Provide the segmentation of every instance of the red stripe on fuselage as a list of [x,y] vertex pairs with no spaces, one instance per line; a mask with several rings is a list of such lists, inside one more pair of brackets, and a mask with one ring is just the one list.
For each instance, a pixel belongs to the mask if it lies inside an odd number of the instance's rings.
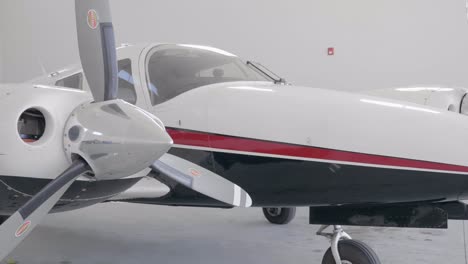
[[246,152],[294,157],[347,162],[361,163],[384,166],[405,167],[419,169],[460,172],[468,173],[468,167],[434,162],[416,160],[353,152],[329,149],[268,141],[230,136],[183,130],[168,128],[167,131],[173,139],[175,144],[218,149]]

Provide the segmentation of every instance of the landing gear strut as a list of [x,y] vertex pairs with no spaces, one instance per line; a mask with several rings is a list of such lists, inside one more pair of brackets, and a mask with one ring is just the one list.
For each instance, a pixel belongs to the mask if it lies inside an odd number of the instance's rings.
[[265,217],[270,223],[279,225],[283,225],[287,224],[293,220],[295,216],[296,212],[296,208],[294,207],[283,208],[279,207],[272,207],[270,208],[263,208],[263,212]]
[[333,232],[331,233],[323,232],[330,226],[325,225],[320,227],[316,234],[328,238],[331,242],[331,246],[326,252],[322,260],[322,264],[379,264],[381,263],[377,255],[368,245],[360,241],[354,240],[345,232],[341,226],[337,225],[333,225]]

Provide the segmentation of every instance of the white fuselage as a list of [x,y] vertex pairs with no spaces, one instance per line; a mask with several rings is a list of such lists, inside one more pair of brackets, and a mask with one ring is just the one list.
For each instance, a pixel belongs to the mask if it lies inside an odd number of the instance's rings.
[[163,120],[167,127],[192,130],[248,138],[329,149],[458,165],[468,166],[468,148],[460,147],[468,144],[468,117],[447,111],[411,103],[350,93],[313,88],[257,83],[223,83],[199,88],[186,93],[153,108],[152,112]]
[[[307,183],[307,175],[315,176],[308,181],[323,182],[330,189],[343,190],[344,186],[327,182],[328,177],[334,181],[361,179],[357,172],[350,173],[342,168],[339,173],[331,167],[366,170],[366,182],[371,175],[386,176],[370,187],[364,182],[359,182],[353,195],[369,191],[376,186],[392,186],[385,197],[376,194],[359,198],[356,202],[395,202],[438,199],[458,199],[460,194],[467,190],[468,182],[464,180],[468,173],[468,120],[466,116],[437,107],[425,105],[413,100],[397,100],[365,94],[357,94],[314,88],[277,84],[270,82],[226,82],[196,87],[160,104],[152,105],[150,84],[147,67],[148,57],[159,44],[128,46],[118,49],[119,60],[130,59],[132,68],[132,81],[135,87],[136,104],[160,118],[173,136],[175,143],[174,149],[179,152],[200,151],[189,155],[201,157],[202,153],[212,153],[198,163],[215,163],[212,169],[234,181],[239,175],[233,173],[273,174],[282,172],[283,167],[269,167],[265,164],[292,162],[291,168],[303,168],[294,162],[309,162],[325,167],[319,170],[298,169],[289,181],[299,177],[302,184]],[[407,172],[416,172],[408,187],[416,185],[416,179],[427,180],[437,176],[448,177],[458,175],[456,188],[441,188],[441,193],[431,189],[432,195],[424,195],[423,189],[412,197],[404,187]],[[37,79],[32,82],[53,85],[58,80],[80,72],[80,68],[72,68],[52,76]],[[314,204],[307,192],[311,193],[312,187],[303,191],[306,198],[287,204]],[[228,154],[230,158],[249,156],[250,162],[237,161],[229,165],[223,163]],[[39,173],[39,177],[50,178],[58,168]],[[263,194],[267,191],[250,188],[255,202],[255,193]],[[82,95],[80,100],[90,100],[89,95]],[[23,174],[33,177],[25,168]],[[241,170],[235,171],[246,164],[251,164]],[[85,82],[82,89],[89,90]],[[332,174],[327,174],[328,166]],[[289,188],[299,190],[299,186]],[[282,189],[277,185],[275,191]],[[245,179],[244,184],[251,184]],[[70,109],[73,104],[67,103]],[[333,203],[324,199],[325,203]]]

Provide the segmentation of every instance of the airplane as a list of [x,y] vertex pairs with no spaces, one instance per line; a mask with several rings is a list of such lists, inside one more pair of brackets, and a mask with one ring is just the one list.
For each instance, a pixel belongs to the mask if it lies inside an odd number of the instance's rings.
[[[118,47],[112,63],[93,62],[114,50],[112,45],[103,45],[85,46],[85,39],[99,40],[102,33],[85,35],[99,24],[106,26],[110,21],[109,6],[95,0],[79,0],[76,9],[80,52],[83,69],[69,69],[48,75],[49,85],[28,83],[15,87],[9,86],[1,87],[0,108],[7,121],[1,124],[0,137],[8,147],[0,151],[0,173],[6,194],[2,200],[1,214],[8,215],[29,207],[29,201],[44,200],[40,190],[61,180],[53,177],[72,164],[72,156],[83,166],[89,165],[97,176],[93,177],[88,173],[73,184],[61,200],[60,193],[45,202],[49,207],[41,212],[41,218],[58,201],[52,212],[75,209],[115,198],[130,202],[151,204],[229,208],[236,206],[247,207],[280,208],[309,207],[309,223],[323,225],[316,234],[329,238],[331,246],[324,255],[322,263],[380,263],[377,254],[365,243],[353,239],[343,230],[342,225],[435,228],[448,228],[448,219],[468,219],[466,205],[460,201],[468,197],[468,150],[463,146],[467,144],[468,120],[463,114],[423,104],[365,94],[352,93],[291,85],[276,76],[257,63],[244,61],[235,55],[213,47],[187,44],[141,44]],[[156,134],[167,140],[160,144],[157,152],[142,165],[137,158],[127,161],[118,157],[105,164],[94,165],[91,155],[99,160],[111,141],[95,139],[88,132],[83,142],[75,126],[81,119],[75,116],[89,108],[102,112],[86,115],[100,129],[110,123],[114,126],[106,131],[113,140],[116,124],[104,118],[109,112],[122,117],[122,112],[113,108],[93,108],[97,104],[113,104],[102,100],[106,85],[103,76],[118,82],[118,93],[106,92],[114,95],[122,109],[136,109],[159,124]],[[132,190],[132,186],[144,176],[149,176],[167,185],[168,190],[153,197],[145,191]],[[0,228],[0,232],[15,232],[22,236],[31,229],[27,222],[17,221],[6,231],[2,231],[10,216]],[[144,122],[135,122],[125,127],[133,133],[144,133]],[[135,135],[134,151],[140,153],[151,149]],[[74,142],[73,138],[91,148],[92,153],[86,153]],[[99,170],[112,170],[116,174],[100,176]],[[113,68],[113,74],[104,74],[104,69]],[[23,130],[23,123],[34,124]],[[56,132],[47,131],[52,126]],[[325,232],[329,225],[332,232]]]

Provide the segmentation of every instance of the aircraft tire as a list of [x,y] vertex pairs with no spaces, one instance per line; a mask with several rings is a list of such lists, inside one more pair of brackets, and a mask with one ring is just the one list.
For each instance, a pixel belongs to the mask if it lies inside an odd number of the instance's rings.
[[263,208],[263,213],[265,217],[270,223],[280,225],[285,225],[289,223],[294,219],[296,212],[296,208],[294,207],[283,208],[277,207],[279,208]]
[[[348,264],[348,263],[355,264],[381,264],[381,263],[375,251],[366,244],[360,241],[356,240],[343,240],[338,243],[338,248],[342,262]],[[322,260],[322,264],[335,264],[334,258],[332,254],[331,247],[326,252]]]

